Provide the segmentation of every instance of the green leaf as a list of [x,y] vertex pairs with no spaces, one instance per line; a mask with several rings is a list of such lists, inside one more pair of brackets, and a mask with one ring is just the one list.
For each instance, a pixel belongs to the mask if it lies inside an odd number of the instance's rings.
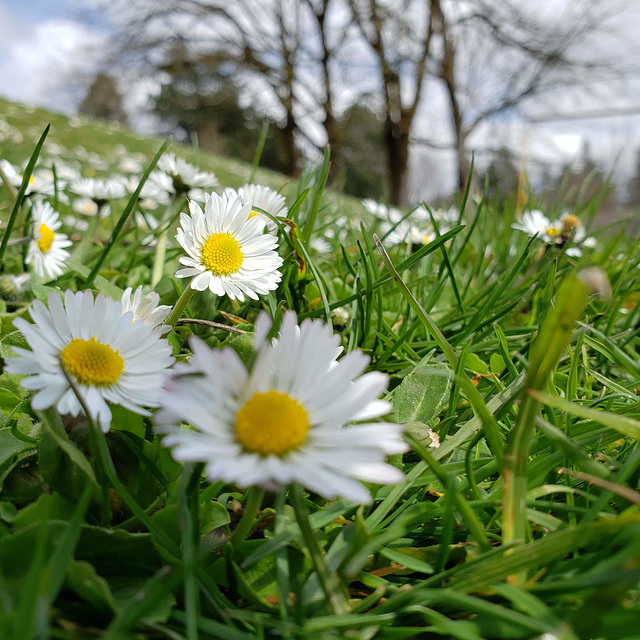
[[465,356],[465,361],[464,366],[472,371],[476,373],[484,374],[488,374],[489,370],[486,364],[474,353],[468,352]]
[[[120,300],[123,290],[102,276],[96,275],[94,279],[94,283],[97,290],[105,295],[114,299],[115,300]],[[70,258],[66,261],[66,265],[71,269],[84,278],[88,277],[91,270],[75,258]]]
[[400,423],[427,423],[437,416],[447,402],[452,384],[453,372],[449,367],[441,364],[420,365],[405,377],[401,384],[395,389],[393,397],[393,407],[396,421]]
[[490,357],[490,369],[493,374],[499,375],[505,370],[506,366],[505,362],[503,358],[500,354],[496,353],[492,353]]
[[88,602],[98,609],[105,611],[116,612],[118,609],[118,605],[111,591],[109,584],[106,579],[98,575],[94,567],[90,563],[83,561],[72,560],[69,564],[67,568],[64,586],[75,593],[84,600]]
[[0,489],[2,488],[4,481],[8,475],[16,466],[35,454],[36,448],[34,444],[24,442],[13,435],[11,428],[0,428]]
[[244,334],[238,334],[232,335],[229,339],[225,340],[224,345],[229,346],[236,352],[244,364],[248,363],[253,354],[254,337],[253,333],[246,333]]
[[0,342],[0,358],[5,359],[16,357],[18,354],[11,348],[15,346],[30,350],[29,346],[22,333],[16,330],[4,336]]

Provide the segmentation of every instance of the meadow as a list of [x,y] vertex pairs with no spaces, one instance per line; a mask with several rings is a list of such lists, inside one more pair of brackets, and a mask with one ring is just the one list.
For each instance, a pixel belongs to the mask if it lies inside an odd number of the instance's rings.
[[345,197],[326,187],[330,154],[295,181],[259,168],[259,148],[253,166],[101,122],[65,117],[0,99],[0,334],[0,639],[58,638],[251,640],[271,638],[629,640],[640,637],[640,405],[637,394],[640,377],[640,239],[629,237],[623,224],[590,230],[601,192],[568,210],[561,197],[544,213],[532,194],[502,203],[468,189],[450,209],[423,203],[409,211]]

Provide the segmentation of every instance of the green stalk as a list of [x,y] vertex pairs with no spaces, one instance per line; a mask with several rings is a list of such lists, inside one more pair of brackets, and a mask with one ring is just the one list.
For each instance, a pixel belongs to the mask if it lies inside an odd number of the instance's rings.
[[184,589],[186,624],[186,640],[198,640],[199,595],[194,571],[196,564],[196,551],[199,538],[198,527],[198,498],[199,480],[202,473],[203,463],[190,463],[185,466],[181,477],[178,498],[182,528],[182,554],[184,570]]
[[151,285],[153,289],[156,286],[162,277],[164,269],[168,234],[168,230],[176,208],[177,203],[183,204],[184,196],[181,194],[176,194],[175,198],[170,201],[161,220],[160,226],[162,230],[157,240],[156,249],[152,270]]
[[163,144],[154,157],[141,178],[137,188],[131,196],[112,232],[110,237],[92,269],[85,283],[85,288],[90,288],[107,256],[115,244],[119,236],[127,221],[137,205],[142,188],[160,158],[171,142],[171,138],[168,138]]
[[443,352],[453,369],[457,369],[458,363],[458,357],[450,344],[432,319],[413,295],[398,273],[377,235],[374,234],[374,240],[386,267],[402,294],[434,340]]
[[349,612],[349,606],[336,575],[330,572],[325,560],[323,552],[318,543],[309,521],[307,510],[304,504],[303,489],[301,485],[295,484],[290,487],[290,493],[297,522],[313,563],[321,586],[332,608],[335,615],[345,614]]
[[174,327],[179,319],[181,318],[182,314],[190,301],[195,291],[191,287],[189,282],[167,318],[164,324]]
[[[545,323],[532,349],[529,369],[526,375],[521,395],[521,401],[517,419],[509,435],[504,457],[503,480],[504,485],[503,504],[503,544],[507,545],[517,541],[525,541],[527,536],[526,519],[527,467],[531,443],[534,433],[534,425],[540,409],[540,402],[528,392],[532,390],[543,391],[546,387],[554,368],[570,342],[575,323],[581,315],[595,286],[589,283],[589,277],[582,278],[571,277],[564,281],[557,295],[555,306]],[[512,577],[512,581],[518,583],[527,578],[523,573]]]
[[236,546],[242,543],[250,533],[254,525],[264,497],[265,490],[260,487],[249,487],[247,494],[247,498],[242,517],[231,537],[231,542]]
[[33,172],[34,168],[51,126],[49,123],[45,129],[38,142],[24,171],[22,181],[17,193],[12,210],[9,216],[3,237],[0,243],[0,266],[3,265],[3,259],[10,236],[28,187],[30,178]]

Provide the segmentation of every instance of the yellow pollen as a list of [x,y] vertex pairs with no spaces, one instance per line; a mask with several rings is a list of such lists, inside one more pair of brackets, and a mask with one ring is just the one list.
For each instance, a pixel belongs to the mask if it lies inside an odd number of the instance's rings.
[[242,266],[244,257],[240,245],[234,237],[227,233],[215,233],[210,236],[202,246],[201,253],[201,262],[203,266],[215,276],[221,276],[233,274],[239,270]]
[[250,214],[248,219],[250,219],[258,215],[260,215],[260,212],[256,211],[257,210],[252,210]]
[[41,236],[38,240],[38,247],[42,253],[46,253],[50,250],[54,237],[54,233],[46,224],[42,223],[39,228],[39,232]]
[[264,393],[255,393],[241,408],[238,412],[236,418],[235,430],[238,441],[247,451],[266,456],[272,454],[281,456],[297,448],[305,442],[310,426],[308,415],[304,408],[287,394],[272,390]]
[[81,383],[93,386],[108,386],[116,383],[124,370],[124,361],[118,351],[114,351],[109,345],[100,343],[95,337],[91,337],[89,341],[78,338],[72,340],[62,351],[60,355],[65,368],[72,375]]
[[555,227],[549,227],[546,232],[551,238],[553,238],[560,235],[561,234],[561,230]]

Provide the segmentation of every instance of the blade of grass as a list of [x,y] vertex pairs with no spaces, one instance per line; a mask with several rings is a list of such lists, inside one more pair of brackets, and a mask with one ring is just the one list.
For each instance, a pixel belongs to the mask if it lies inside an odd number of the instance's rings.
[[23,174],[22,181],[17,193],[5,230],[0,246],[0,269],[4,264],[4,256],[10,236],[28,187],[30,179],[47,136],[52,125],[48,124],[45,128],[31,156]]
[[115,226],[110,237],[98,258],[84,284],[85,288],[90,289],[101,267],[109,253],[115,244],[123,228],[133,211],[138,202],[141,190],[158,161],[165,151],[171,142],[171,138],[167,138],[158,151],[142,176],[138,186],[130,198]]

